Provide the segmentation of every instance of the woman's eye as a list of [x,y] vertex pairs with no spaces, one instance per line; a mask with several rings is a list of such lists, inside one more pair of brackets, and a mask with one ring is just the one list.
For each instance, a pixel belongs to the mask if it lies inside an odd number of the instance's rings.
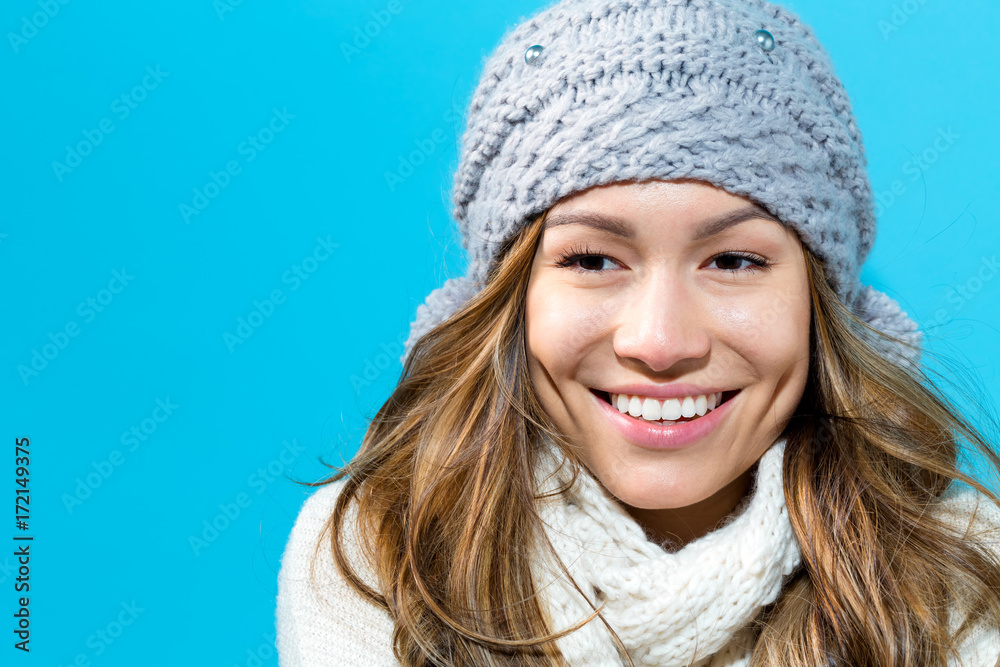
[[717,255],[709,265],[710,267],[714,264],[718,268],[725,271],[739,271],[754,270],[758,268],[767,268],[767,261],[755,256],[733,253],[724,253]]
[[609,258],[598,255],[589,255],[581,257],[578,261],[581,268],[590,271],[600,271],[610,267],[607,265],[613,265],[618,266]]
[[[558,266],[585,273],[601,273],[616,268],[622,268],[614,260],[607,256],[595,253],[588,253],[570,253],[561,257],[557,264]],[[767,269],[770,265],[766,259],[747,253],[726,252],[715,256],[709,266],[728,272],[755,271],[759,269]]]
[[597,273],[614,268],[619,266],[611,258],[603,255],[591,254],[579,254],[564,257],[558,263],[559,266],[572,268],[582,272]]

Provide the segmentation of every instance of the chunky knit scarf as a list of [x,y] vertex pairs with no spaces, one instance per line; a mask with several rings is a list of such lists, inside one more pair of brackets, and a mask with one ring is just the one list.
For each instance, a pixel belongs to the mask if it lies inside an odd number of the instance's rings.
[[[546,600],[554,630],[564,630],[593,612],[579,591],[595,606],[604,605],[603,616],[622,641],[636,666],[743,665],[749,660],[754,636],[748,625],[766,605],[776,600],[788,576],[799,566],[802,554],[788,519],[782,485],[783,438],[778,440],[761,456],[750,492],[721,526],[672,553],[649,539],[642,527],[584,470],[568,493],[538,503],[548,539],[581,590],[577,591],[550,558],[540,563],[535,575],[538,588]],[[571,665],[618,666],[625,664],[601,620],[596,618],[583,627],[556,642]],[[540,489],[550,492],[569,479],[567,466],[557,466],[561,458],[551,441],[546,441],[538,471]]]

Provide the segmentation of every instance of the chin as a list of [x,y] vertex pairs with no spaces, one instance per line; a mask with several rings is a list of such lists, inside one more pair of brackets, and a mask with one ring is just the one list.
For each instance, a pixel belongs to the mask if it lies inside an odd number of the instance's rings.
[[701,488],[694,488],[669,484],[665,480],[660,483],[651,483],[648,477],[644,475],[642,479],[618,478],[604,485],[608,492],[612,494],[618,501],[628,506],[640,509],[654,510],[665,509],[679,509],[696,504],[708,498],[712,495],[711,489]]

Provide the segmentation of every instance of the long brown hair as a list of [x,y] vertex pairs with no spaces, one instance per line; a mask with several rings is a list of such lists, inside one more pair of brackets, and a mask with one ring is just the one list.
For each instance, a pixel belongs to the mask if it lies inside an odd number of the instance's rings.
[[[541,235],[545,213],[516,234],[500,252],[480,293],[414,344],[395,389],[372,420],[355,458],[315,486],[345,480],[326,530],[336,565],[351,586],[394,618],[393,649],[402,665],[566,665],[553,640],[577,628],[553,628],[531,580],[534,545],[545,544],[536,507],[534,444],[544,435],[566,444],[535,396],[527,369],[523,308],[532,263]],[[803,565],[776,602],[760,615],[752,665],[871,665],[888,666],[945,665],[949,649],[959,644],[975,620],[1000,627],[1000,562],[985,548],[931,515],[934,504],[954,479],[970,484],[1000,506],[1000,499],[958,469],[959,440],[965,438],[1000,472],[1000,458],[923,371],[909,371],[881,357],[869,342],[876,333],[845,308],[825,280],[822,263],[806,248],[813,310],[811,372],[801,404],[785,429],[784,487],[789,515],[803,552]],[[341,542],[350,503],[356,503],[360,544],[378,580],[378,591],[365,584],[346,559]],[[960,600],[970,612],[957,637],[949,633],[948,610]],[[623,659],[632,664],[612,629]],[[575,474],[580,465],[567,450]]]
[[[984,486],[958,469],[961,438],[972,444],[995,469],[1000,469],[1000,458],[958,407],[948,401],[933,379],[924,370],[906,369],[887,360],[867,342],[880,334],[847,310],[825,280],[822,263],[806,250],[813,310],[813,342],[810,377],[798,410],[785,429],[784,487],[790,520],[802,547],[804,570],[779,599],[772,613],[759,620],[762,630],[750,665],[947,665],[949,650],[960,645],[976,621],[1000,627],[1000,563],[995,555],[932,512],[937,500],[956,479],[974,487],[1000,506],[1000,501]],[[949,613],[957,603],[968,613],[955,638],[949,632]]]

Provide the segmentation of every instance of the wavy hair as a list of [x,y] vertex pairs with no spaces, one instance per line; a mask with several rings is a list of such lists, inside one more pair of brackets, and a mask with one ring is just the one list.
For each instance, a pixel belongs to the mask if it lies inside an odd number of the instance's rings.
[[[529,375],[525,345],[524,306],[529,276],[546,214],[541,215],[508,241],[493,264],[481,292],[414,344],[395,389],[372,419],[355,458],[315,486],[346,480],[322,535],[330,542],[335,564],[351,586],[394,618],[393,651],[405,667],[488,665],[567,665],[554,640],[601,616],[599,610],[573,628],[552,628],[532,580],[533,545],[546,545],[537,510],[533,472],[538,439],[546,434],[566,449],[575,477],[581,467],[536,398]],[[960,441],[968,441],[1000,472],[1000,459],[985,439],[922,370],[907,370],[885,359],[870,342],[879,333],[854,316],[828,285],[821,261],[804,248],[811,288],[812,318],[810,374],[802,400],[785,429],[784,488],[790,520],[803,551],[803,564],[777,600],[758,616],[752,666],[876,665],[880,667],[944,665],[977,621],[1000,627],[1000,563],[990,550],[932,515],[936,504],[955,479],[971,485],[1000,507],[1000,499],[958,468]],[[350,503],[356,503],[359,543],[378,580],[378,591],[365,584],[345,557],[341,542]],[[950,633],[949,610],[960,602],[968,613],[957,634]],[[611,629],[624,661],[633,663]]]

